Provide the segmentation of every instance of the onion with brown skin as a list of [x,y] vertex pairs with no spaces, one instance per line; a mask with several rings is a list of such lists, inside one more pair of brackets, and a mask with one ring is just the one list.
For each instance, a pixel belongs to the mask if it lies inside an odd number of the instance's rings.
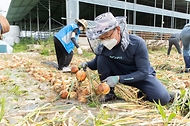
[[77,97],[77,93],[72,91],[71,93],[70,91],[69,98],[70,99],[76,99]]
[[108,84],[105,82],[102,83],[98,85],[98,89],[97,89],[99,93],[104,94],[108,94],[110,92],[110,88]]
[[82,70],[80,70],[76,73],[76,77],[79,82],[81,82],[85,80],[87,76],[86,72]]
[[101,95],[101,93],[98,89],[98,86],[95,90],[96,95]]
[[72,66],[71,69],[71,73],[77,73],[79,70],[78,66]]
[[68,91],[67,90],[63,90],[59,93],[61,93],[60,97],[64,99],[66,99],[68,95]]
[[86,98],[82,96],[83,97],[80,97],[79,96],[78,101],[82,103],[86,103],[87,101],[87,99]]

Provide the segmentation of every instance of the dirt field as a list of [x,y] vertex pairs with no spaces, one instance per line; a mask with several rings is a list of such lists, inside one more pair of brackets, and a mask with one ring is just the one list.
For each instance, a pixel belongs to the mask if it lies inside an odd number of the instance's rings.
[[[72,80],[76,80],[75,74],[67,73],[63,73],[59,71],[51,64],[50,65],[41,63],[45,61],[50,61],[54,62],[55,57],[53,56],[48,57],[44,57],[36,53],[19,53],[17,54],[0,54],[0,64],[1,68],[0,79],[1,86],[0,91],[0,99],[5,98],[5,114],[2,121],[1,121],[0,125],[19,125],[17,126],[30,124],[35,125],[40,124],[55,125],[59,125],[65,121],[65,122],[69,123],[79,125],[77,124],[84,125],[93,125],[94,121],[82,122],[87,117],[92,118],[98,113],[100,108],[89,108],[87,104],[74,99],[65,99],[59,98],[58,94],[53,88],[50,81],[47,79],[42,78],[42,73],[40,76],[40,70],[43,74],[48,73],[48,74],[53,73],[58,77],[62,76],[66,80],[70,82]],[[28,67],[32,64],[34,71],[34,72],[28,71]],[[68,122],[68,119],[73,121]]]
[[[156,109],[153,103],[148,103],[140,105],[120,100],[113,101],[109,103],[103,103],[98,107],[88,107],[90,106],[87,102],[83,103],[77,99],[64,99],[60,98],[58,93],[57,93],[52,85],[52,80],[48,79],[50,75],[58,78],[62,78],[65,83],[70,83],[72,85],[73,81],[76,82],[75,74],[67,73],[63,73],[59,71],[52,65],[41,63],[45,61],[56,62],[55,56],[42,56],[37,53],[20,53],[14,54],[0,54],[0,99],[5,99],[5,107],[1,111],[1,113],[4,109],[4,116],[0,124],[2,126],[74,126],[85,125],[83,126],[106,125],[147,125],[163,125],[163,121],[162,118]],[[184,118],[183,123],[179,121],[183,119],[183,117],[177,115],[172,125],[179,123],[183,125],[189,124],[189,120]],[[74,56],[71,65],[75,65],[86,59],[79,59]],[[48,75],[47,79],[44,75]]]

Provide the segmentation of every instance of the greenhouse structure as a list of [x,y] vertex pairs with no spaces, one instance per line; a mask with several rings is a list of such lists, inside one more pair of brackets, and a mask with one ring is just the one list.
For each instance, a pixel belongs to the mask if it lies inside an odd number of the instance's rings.
[[143,34],[147,34],[152,37],[155,37],[156,35],[163,34],[167,35],[176,32],[180,32],[184,25],[189,22],[190,18],[190,6],[188,0],[12,0],[9,7],[8,12],[6,16],[11,25],[18,25],[23,32],[23,36],[28,36],[35,35],[43,37],[47,36],[51,33],[53,33],[57,31],[68,23],[72,23],[77,18],[85,18],[88,22],[89,26],[95,17],[100,14],[106,12],[112,12],[114,16],[125,16],[128,24],[128,30],[132,33],[138,34],[142,36]]

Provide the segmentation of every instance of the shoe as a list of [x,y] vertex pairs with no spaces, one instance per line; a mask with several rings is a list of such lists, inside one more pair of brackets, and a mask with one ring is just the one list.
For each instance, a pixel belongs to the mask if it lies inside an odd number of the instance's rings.
[[140,99],[147,100],[147,95],[141,91],[138,91],[137,94],[137,98]]
[[112,100],[116,98],[116,97],[115,93],[107,93],[109,94],[105,95],[104,101],[107,102]]
[[115,99],[116,96],[114,92],[114,88],[111,88],[110,86],[110,92],[107,94],[102,96],[99,100],[99,102],[107,102],[112,100]]
[[62,72],[71,72],[71,68],[67,67],[63,67]]
[[178,92],[169,92],[170,97],[170,101],[169,102],[173,103],[173,102],[175,99],[180,97],[180,93]]
[[186,73],[190,72],[189,68],[186,68],[184,72]]
[[64,68],[57,68],[58,70],[62,70]]
[[114,88],[110,87],[110,92],[102,97],[99,101],[102,102],[106,102],[116,99],[117,97],[114,92]]

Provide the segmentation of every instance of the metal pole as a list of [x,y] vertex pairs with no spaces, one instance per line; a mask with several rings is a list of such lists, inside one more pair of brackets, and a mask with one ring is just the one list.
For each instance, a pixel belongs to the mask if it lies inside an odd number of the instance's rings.
[[110,4],[110,0],[108,0],[108,12],[110,12],[110,6],[109,8]]
[[175,0],[172,0],[172,10],[173,14],[171,18],[171,28],[174,28],[174,17],[175,5]]
[[[155,28],[156,20],[156,14],[154,14],[154,26]],[[155,9],[156,7],[156,0],[155,1]]]
[[[186,12],[188,15],[188,8],[189,2],[187,0],[187,7]],[[186,18],[186,23],[187,25],[188,21]]]
[[126,0],[125,1],[125,6],[124,13],[124,17],[128,17],[126,15]]
[[31,17],[31,11],[30,13],[30,37],[32,37],[32,30]]
[[39,40],[39,8],[37,4],[37,28],[38,34],[37,32],[38,38]]
[[162,5],[162,14],[161,27],[161,32],[162,30],[161,35],[161,41],[163,36],[163,31],[164,19],[163,21],[164,17],[163,15],[164,5],[164,0],[163,0]]
[[51,5],[50,0],[49,1],[49,10],[48,8],[49,14],[49,36],[51,32]]
[[68,2],[70,1],[66,0],[66,23],[67,25],[70,19],[69,15],[69,11]]
[[96,5],[94,3],[94,19],[96,16]]
[[[133,25],[136,25],[136,11],[134,9],[133,16]],[[135,5],[137,1],[138,0],[134,0],[134,7]],[[134,35],[136,32],[137,31],[133,31]]]
[[25,33],[25,37],[27,37],[27,33],[26,22],[26,18],[24,21]]

